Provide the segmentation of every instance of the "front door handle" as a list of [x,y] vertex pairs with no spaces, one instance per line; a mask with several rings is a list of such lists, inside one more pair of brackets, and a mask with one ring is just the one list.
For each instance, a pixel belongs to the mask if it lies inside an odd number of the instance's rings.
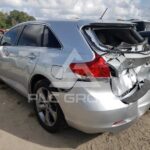
[[29,60],[30,58],[31,60],[36,59],[37,56],[33,53],[30,53],[28,56]]

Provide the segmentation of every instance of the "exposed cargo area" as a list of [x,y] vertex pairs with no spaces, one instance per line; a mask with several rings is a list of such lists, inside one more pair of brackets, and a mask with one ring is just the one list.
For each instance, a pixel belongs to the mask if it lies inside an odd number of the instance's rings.
[[111,25],[104,27],[98,27],[98,24],[96,27],[94,26],[85,27],[84,29],[86,38],[87,38],[91,45],[103,51],[107,51],[109,50],[119,52],[142,52],[149,51],[149,44],[148,46],[147,41],[142,38],[133,27],[130,26],[120,27],[112,25],[111,27]]

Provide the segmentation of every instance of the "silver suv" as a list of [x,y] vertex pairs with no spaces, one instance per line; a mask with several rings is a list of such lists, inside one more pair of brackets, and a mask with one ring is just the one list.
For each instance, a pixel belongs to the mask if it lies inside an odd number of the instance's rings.
[[107,131],[114,132],[126,128],[147,111],[150,106],[150,94],[149,89],[150,85],[149,81],[150,77],[150,47],[136,31],[134,25],[129,23],[110,22],[105,22],[90,20],[72,20],[68,21],[39,21],[22,23],[9,30],[3,37],[1,41],[0,52],[0,78],[34,103],[35,111],[40,124],[47,130],[53,133],[57,131],[63,126],[67,124],[80,130],[87,133],[95,133]]

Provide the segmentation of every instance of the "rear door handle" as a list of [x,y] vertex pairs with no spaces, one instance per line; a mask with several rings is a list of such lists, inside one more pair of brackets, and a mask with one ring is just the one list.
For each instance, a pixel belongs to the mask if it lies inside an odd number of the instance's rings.
[[9,56],[10,54],[8,50],[4,49],[3,51],[5,55],[5,56]]

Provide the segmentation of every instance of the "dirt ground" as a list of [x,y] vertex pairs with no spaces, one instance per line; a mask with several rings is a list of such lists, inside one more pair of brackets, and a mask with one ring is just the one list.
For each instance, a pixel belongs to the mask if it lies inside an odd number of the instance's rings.
[[150,150],[150,111],[145,114],[141,119],[137,121],[138,122],[125,131],[114,135],[107,133],[102,134],[92,135],[85,134],[72,128],[66,129],[60,133],[54,135],[50,134],[40,127],[37,121],[31,104],[28,104],[26,99],[4,84],[0,83],[0,150],[40,150],[63,149],[68,149],[91,150]]

